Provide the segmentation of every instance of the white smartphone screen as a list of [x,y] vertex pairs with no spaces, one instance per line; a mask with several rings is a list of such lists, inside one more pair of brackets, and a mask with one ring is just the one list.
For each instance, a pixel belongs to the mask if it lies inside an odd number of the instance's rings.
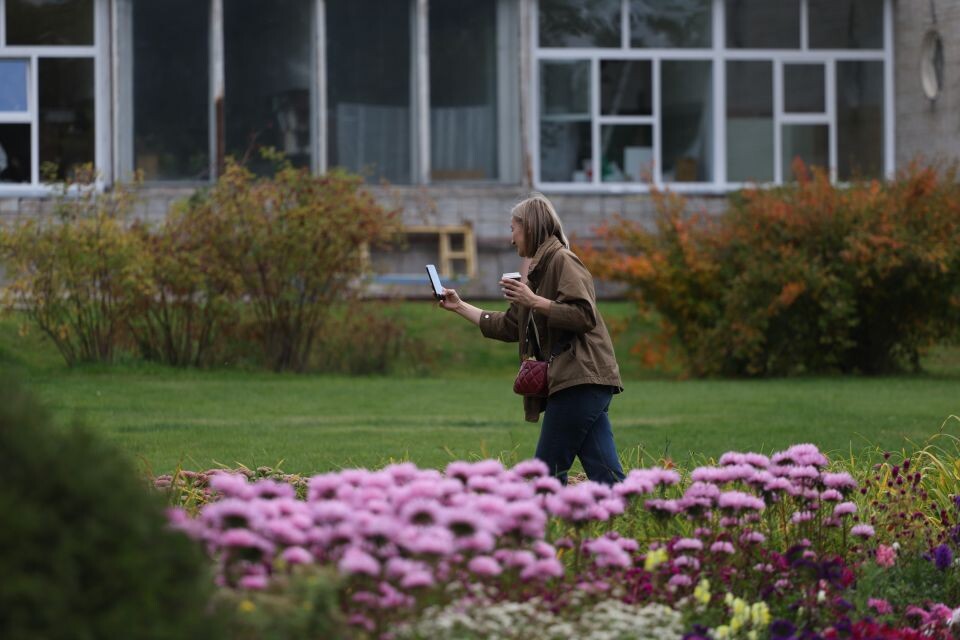
[[435,265],[431,264],[426,265],[426,269],[432,288],[434,295],[437,299],[443,298],[443,288],[437,271]]

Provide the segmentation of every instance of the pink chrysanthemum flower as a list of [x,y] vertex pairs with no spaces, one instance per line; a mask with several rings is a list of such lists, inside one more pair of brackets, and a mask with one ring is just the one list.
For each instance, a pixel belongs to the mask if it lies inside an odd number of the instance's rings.
[[246,499],[251,499],[254,495],[254,489],[243,474],[217,470],[211,474],[208,482],[210,489],[220,493],[227,497]]
[[517,477],[527,480],[532,480],[536,478],[545,477],[549,475],[549,469],[545,463],[538,459],[534,458],[526,460],[520,462],[513,467],[511,471]]
[[672,561],[673,566],[679,568],[688,568],[693,571],[697,571],[700,567],[700,563],[698,559],[694,557],[685,555],[681,555],[674,558]]
[[540,559],[527,566],[521,570],[520,576],[522,580],[532,580],[532,579],[544,581],[553,578],[558,578],[562,577],[564,573],[563,566],[557,559],[552,558],[550,559]]
[[693,581],[689,576],[682,574],[677,574],[672,576],[668,582],[668,586],[674,589],[688,587],[692,585]]
[[239,581],[239,586],[244,589],[253,590],[261,590],[266,589],[269,583],[268,577],[264,575],[244,575]]
[[729,491],[720,494],[717,500],[717,504],[719,508],[733,512],[739,512],[745,510],[763,511],[765,508],[765,503],[761,498],[739,491]]
[[895,548],[891,546],[880,544],[876,550],[875,558],[877,565],[885,568],[889,568],[894,566],[896,562],[897,552]]
[[843,502],[836,505],[833,511],[833,515],[839,517],[850,515],[857,512],[857,505],[852,502]]
[[305,548],[297,546],[292,546],[284,550],[281,555],[282,559],[289,564],[294,565],[300,565],[311,564],[314,560],[313,555]]
[[338,569],[341,573],[348,574],[361,574],[375,577],[379,575],[381,567],[379,562],[370,554],[356,547],[350,547],[346,551],[338,564]]
[[594,558],[594,562],[600,567],[611,567],[626,568],[631,566],[632,562],[629,554],[624,551],[616,541],[606,537],[602,537],[593,540],[589,540],[584,543],[584,550],[591,554]]
[[803,510],[794,512],[791,516],[791,522],[794,524],[798,524],[802,522],[806,522],[812,520],[814,513],[808,510]]
[[869,525],[865,524],[861,524],[851,527],[850,534],[856,537],[860,537],[866,539],[873,537],[875,535],[875,531],[873,527]]
[[888,600],[876,598],[868,598],[867,603],[868,607],[874,609],[878,615],[887,615],[893,613],[893,609]]
[[682,511],[682,507],[677,500],[667,499],[650,499],[645,502],[645,507],[650,511],[657,515],[675,515]]
[[734,554],[735,550],[732,544],[728,541],[718,541],[713,543],[710,547],[710,551],[714,553]]
[[826,502],[836,502],[842,500],[842,494],[835,489],[828,489],[820,493],[819,499]]
[[841,472],[839,473],[824,473],[821,479],[824,485],[828,488],[840,490],[851,489],[857,488],[857,483],[849,473],[845,472]]
[[673,550],[678,552],[683,551],[699,551],[703,549],[703,544],[699,539],[693,538],[680,538],[673,544]]
[[502,574],[502,568],[498,562],[493,558],[489,556],[476,556],[469,561],[468,568],[474,574],[484,577],[494,577]]
[[740,537],[740,542],[744,544],[749,544],[747,543],[756,544],[762,543],[767,539],[762,533],[755,531],[749,531],[744,533]]

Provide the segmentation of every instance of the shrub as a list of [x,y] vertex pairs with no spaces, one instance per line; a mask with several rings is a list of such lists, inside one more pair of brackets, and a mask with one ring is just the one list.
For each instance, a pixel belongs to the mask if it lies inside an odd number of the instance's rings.
[[54,343],[69,366],[84,362],[111,362],[129,313],[132,293],[144,282],[142,270],[142,249],[137,238],[128,233],[126,223],[134,201],[133,192],[122,184],[109,193],[96,190],[97,173],[89,166],[58,187],[51,218],[20,218],[0,232],[0,249],[10,282],[4,294],[5,306],[20,308]]
[[249,304],[254,336],[261,346],[266,363],[274,370],[303,371],[333,303],[355,296],[368,264],[361,247],[389,241],[397,227],[397,212],[382,209],[368,192],[361,189],[360,179],[337,170],[321,176],[312,175],[307,169],[296,169],[284,162],[273,177],[258,178],[241,166],[231,163],[213,189],[192,201],[187,216],[201,224],[194,228],[200,242],[210,247],[225,271],[236,275],[240,297]]
[[644,310],[656,310],[662,318],[665,339],[678,338],[689,372],[695,375],[784,375],[812,372],[883,373],[918,367],[920,350],[937,341],[955,337],[960,311],[960,199],[956,167],[941,170],[914,164],[889,183],[862,182],[843,187],[832,186],[826,173],[797,166],[798,182],[773,189],[747,189],[731,197],[729,211],[717,218],[685,214],[685,202],[674,194],[655,194],[658,214],[656,233],[623,218],[599,230],[605,248],[584,252],[598,276],[628,284]]
[[34,638],[217,638],[215,621],[204,613],[211,591],[211,569],[196,544],[167,526],[161,498],[147,489],[121,454],[78,427],[64,433],[51,427],[45,413],[7,379],[0,386],[0,511],[4,516],[0,535],[0,637],[11,640]]
[[130,332],[143,358],[177,366],[203,366],[211,363],[223,335],[237,323],[237,275],[224,267],[209,240],[214,234],[203,227],[211,223],[209,216],[197,215],[204,209],[191,206],[189,200],[174,207],[159,228],[152,230],[141,224],[132,229],[144,247],[147,277],[144,286],[135,299],[135,307],[129,322]]

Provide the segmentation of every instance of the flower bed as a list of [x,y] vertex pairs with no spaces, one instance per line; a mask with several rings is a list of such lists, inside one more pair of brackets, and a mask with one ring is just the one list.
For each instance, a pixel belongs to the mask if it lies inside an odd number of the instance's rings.
[[952,557],[960,538],[955,507],[945,508],[944,496],[930,496],[922,473],[908,459],[895,466],[887,459],[855,476],[833,464],[813,445],[801,444],[770,456],[731,452],[686,474],[664,467],[631,470],[624,482],[611,487],[587,481],[563,487],[538,460],[527,460],[507,470],[499,461],[453,462],[442,472],[399,463],[376,471],[350,469],[309,478],[249,479],[254,473],[219,471],[158,479],[158,485],[175,487],[194,506],[170,510],[173,524],[201,542],[217,564],[217,583],[241,602],[240,612],[255,613],[261,594],[293,593],[283,587],[321,567],[335,575],[338,606],[350,635],[359,637],[650,638],[949,638],[960,609],[960,580]]

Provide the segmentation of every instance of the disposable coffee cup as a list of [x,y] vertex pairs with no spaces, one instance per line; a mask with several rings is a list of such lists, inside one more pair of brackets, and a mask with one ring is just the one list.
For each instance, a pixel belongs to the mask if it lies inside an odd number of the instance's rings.
[[521,280],[521,273],[517,272],[502,273],[502,279],[511,279],[519,281]]

